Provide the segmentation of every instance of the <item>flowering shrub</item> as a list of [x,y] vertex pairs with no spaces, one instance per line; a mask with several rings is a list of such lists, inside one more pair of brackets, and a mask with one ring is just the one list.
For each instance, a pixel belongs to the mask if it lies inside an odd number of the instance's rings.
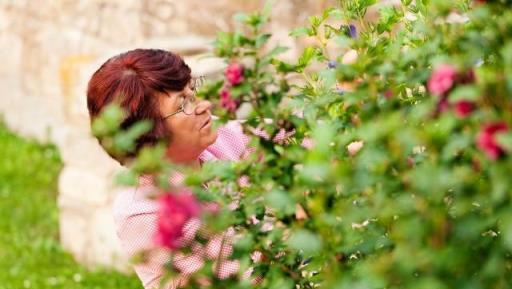
[[200,212],[200,208],[199,204],[195,198],[191,193],[182,193],[178,194],[174,193],[164,193],[159,199],[160,206],[158,219],[157,234],[155,237],[155,241],[158,245],[166,247],[172,250],[180,247],[180,239],[183,235],[183,229],[186,223],[195,217],[198,217]]
[[[206,227],[221,232],[231,228],[235,230],[232,258],[240,261],[240,273],[221,280],[212,273],[212,263],[192,276],[191,288],[200,284],[205,288],[249,288],[253,285],[242,275],[249,270],[260,279],[259,288],[512,288],[512,228],[511,161],[512,135],[508,129],[512,121],[512,13],[510,1],[402,1],[394,6],[385,6],[370,0],[348,0],[309,19],[310,25],[291,31],[293,37],[307,37],[317,42],[305,48],[296,62],[288,63],[277,58],[286,48],[266,46],[271,35],[264,32],[269,6],[261,13],[236,16],[246,26],[245,30],[219,34],[215,47],[217,53],[229,63],[224,80],[207,86],[202,93],[213,99],[220,95],[219,115],[224,119],[230,118],[241,103],[251,104],[252,110],[243,124],[247,134],[253,137],[250,146],[254,152],[238,163],[205,163],[200,173],[189,174],[185,181],[201,202],[212,201],[220,204],[214,218],[203,218]],[[148,151],[140,156],[130,174],[136,174],[149,168],[154,172],[168,167],[158,163],[158,157]],[[378,17],[370,21],[365,18],[367,9],[378,8]],[[291,85],[290,76],[301,80]],[[209,280],[206,286],[198,281],[205,278]]]

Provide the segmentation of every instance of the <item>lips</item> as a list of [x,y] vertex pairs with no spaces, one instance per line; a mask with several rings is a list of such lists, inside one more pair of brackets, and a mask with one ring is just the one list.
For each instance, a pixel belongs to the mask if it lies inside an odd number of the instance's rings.
[[202,124],[200,129],[201,129],[206,126],[211,122],[211,118],[209,115],[208,118],[202,123],[204,124]]

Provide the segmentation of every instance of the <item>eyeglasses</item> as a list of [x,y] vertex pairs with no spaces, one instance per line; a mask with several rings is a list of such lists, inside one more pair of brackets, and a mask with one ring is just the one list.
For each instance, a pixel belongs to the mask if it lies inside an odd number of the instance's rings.
[[189,83],[189,88],[193,91],[193,95],[183,98],[182,102],[178,110],[166,116],[162,119],[166,119],[179,113],[182,112],[186,115],[192,115],[194,112],[196,104],[196,97],[197,89],[202,86],[205,80],[205,76],[201,76],[197,77],[193,77]]

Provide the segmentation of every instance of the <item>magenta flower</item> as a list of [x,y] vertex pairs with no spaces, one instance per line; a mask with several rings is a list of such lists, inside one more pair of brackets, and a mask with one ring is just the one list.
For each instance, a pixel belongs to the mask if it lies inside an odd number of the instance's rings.
[[231,112],[235,112],[238,107],[238,102],[233,99],[232,99],[230,91],[226,88],[223,88],[220,93],[220,105],[224,108]]
[[476,109],[476,106],[474,102],[467,100],[459,100],[461,101],[457,101],[454,105],[454,111],[456,115],[457,116],[461,118],[467,117],[469,115]]
[[233,86],[235,86],[241,83],[244,79],[244,74],[243,76],[244,68],[241,64],[236,62],[232,62],[226,69],[225,72],[225,76],[229,83]]
[[429,91],[434,94],[438,95],[442,95],[449,91],[452,87],[456,79],[457,75],[457,70],[453,67],[447,64],[443,64],[436,68],[436,69],[429,78],[427,86]]
[[180,193],[167,193],[158,199],[159,206],[157,224],[157,231],[154,237],[154,240],[157,245],[168,248],[172,250],[180,247],[180,239],[183,235],[183,229],[186,223],[193,218],[198,216],[200,212],[200,205],[192,193],[188,192],[184,192]]
[[476,141],[477,147],[485,153],[486,153],[489,158],[493,160],[497,159],[501,156],[505,154],[504,149],[497,143],[495,138],[496,134],[508,131],[508,125],[504,122],[496,122],[494,123],[490,123],[483,125],[477,137]]

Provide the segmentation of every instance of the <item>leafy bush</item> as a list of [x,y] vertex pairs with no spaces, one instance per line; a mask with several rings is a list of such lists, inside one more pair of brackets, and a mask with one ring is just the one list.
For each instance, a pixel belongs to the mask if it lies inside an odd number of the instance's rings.
[[[227,120],[243,102],[251,104],[252,110],[243,125],[248,135],[254,136],[250,145],[255,151],[242,162],[204,165],[200,173],[190,174],[186,181],[201,201],[217,201],[223,209],[212,218],[203,218],[207,229],[222,231],[233,225],[237,233],[232,258],[240,260],[240,273],[253,266],[253,275],[262,277],[258,288],[478,288],[512,288],[512,236],[511,171],[512,125],[512,3],[508,1],[403,1],[395,6],[385,6],[370,0],[348,0],[309,19],[309,25],[292,31],[291,36],[313,38],[317,44],[306,47],[295,63],[288,63],[277,58],[286,48],[265,46],[271,35],[264,32],[270,6],[257,14],[236,16],[245,26],[244,30],[219,34],[215,47],[217,54],[229,62],[225,81],[214,83],[204,89],[203,94],[212,97],[220,94],[218,114]],[[210,280],[209,288],[248,288],[253,286],[239,274],[226,280],[218,280],[209,264],[192,278],[191,289],[204,276]],[[378,17],[371,21],[365,18],[368,9],[378,9]],[[227,208],[234,196],[239,197],[238,208],[232,211]],[[260,261],[254,263],[249,256],[256,251],[261,253]],[[201,185],[210,182],[207,192]],[[135,173],[145,172],[140,165]]]

